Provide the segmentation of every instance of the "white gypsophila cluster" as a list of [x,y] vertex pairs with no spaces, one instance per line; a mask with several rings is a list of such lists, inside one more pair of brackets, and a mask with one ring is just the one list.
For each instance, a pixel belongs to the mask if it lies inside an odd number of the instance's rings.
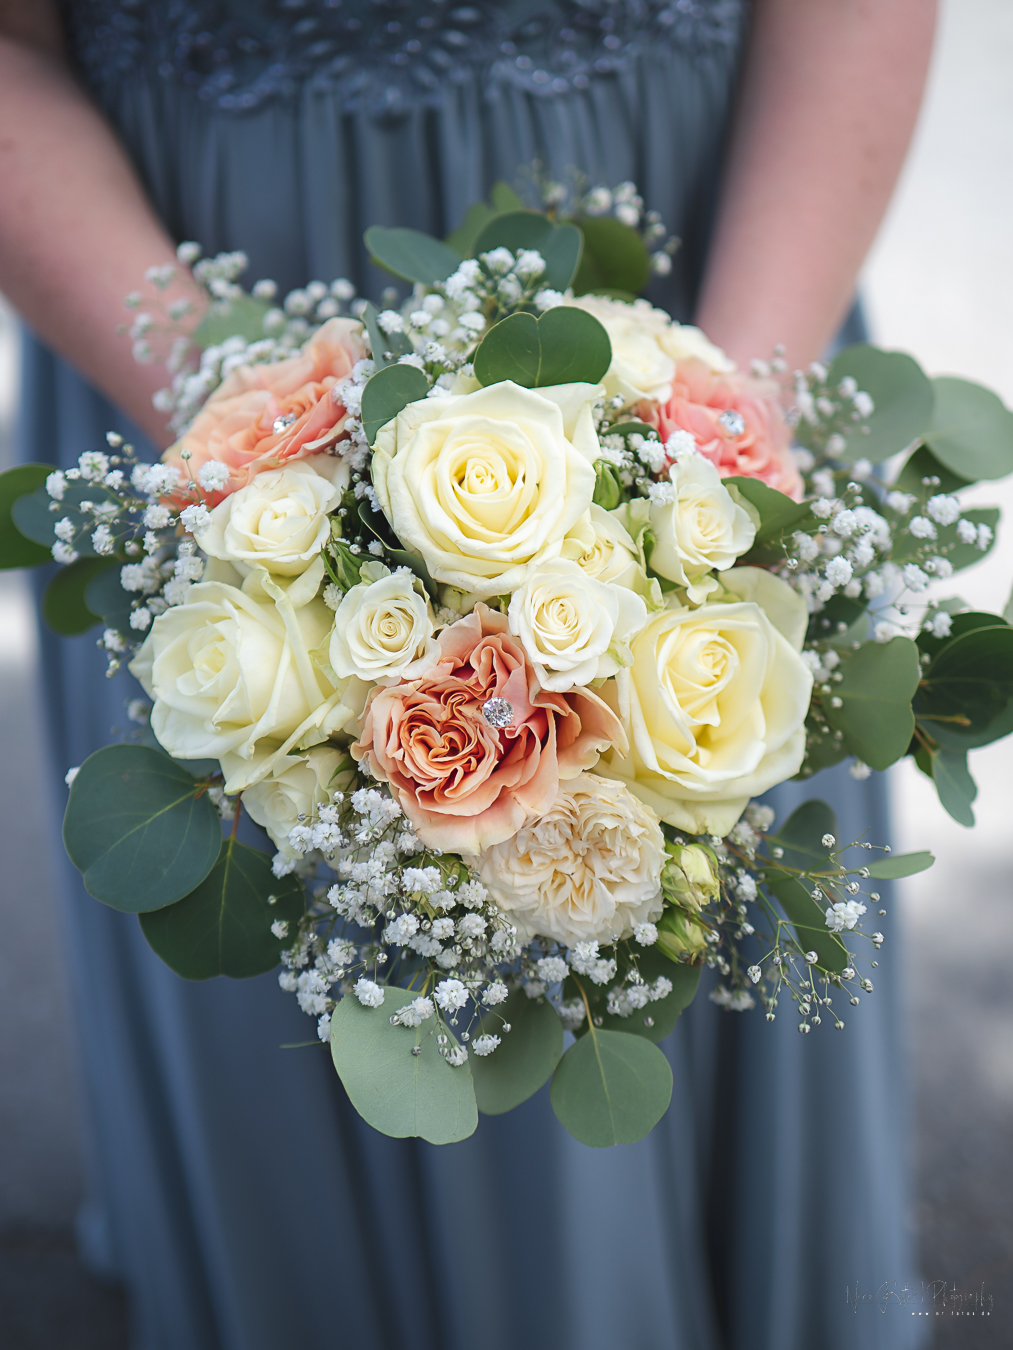
[[551,211],[590,217],[611,216],[639,234],[648,252],[651,274],[660,277],[668,276],[672,269],[672,258],[681,241],[668,232],[659,212],[644,209],[645,203],[634,182],[626,180],[611,188],[601,184],[591,185],[579,170],[569,168],[563,180],[542,176],[536,168],[534,174],[534,186],[543,207]]

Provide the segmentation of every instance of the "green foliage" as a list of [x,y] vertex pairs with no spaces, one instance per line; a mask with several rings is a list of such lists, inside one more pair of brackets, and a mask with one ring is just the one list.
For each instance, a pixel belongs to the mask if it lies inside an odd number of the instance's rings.
[[42,616],[51,630],[62,636],[75,636],[90,629],[101,618],[87,605],[87,592],[91,583],[109,572],[118,581],[118,562],[114,557],[83,557],[59,570],[46,587],[42,602]]
[[52,560],[50,548],[23,534],[12,521],[11,510],[17,498],[44,488],[46,479],[55,466],[43,464],[23,464],[0,473],[0,569],[7,569],[36,566]]
[[446,280],[459,266],[462,256],[450,245],[414,229],[373,226],[365,231],[364,240],[373,261],[385,270],[405,280],[424,285],[431,285]]
[[426,398],[429,388],[429,383],[424,373],[413,365],[391,365],[379,369],[367,382],[362,395],[362,423],[368,442],[372,446],[380,429],[395,418],[408,404]]
[[830,367],[829,383],[834,389],[845,376],[852,376],[860,388],[873,398],[874,410],[867,423],[861,424],[846,437],[846,448],[840,458],[852,463],[862,458],[877,463],[902,450],[921,437],[929,426],[933,411],[933,386],[918,364],[906,353],[885,351],[867,344],[856,344],[842,349]]
[[[532,1096],[551,1076],[563,1053],[563,1028],[555,1009],[545,998],[531,1000],[522,990],[515,990],[504,1003],[482,1017],[478,1034],[498,1035],[502,1043],[487,1057],[473,1056],[469,1059],[478,1109],[484,1114],[495,1115],[507,1112]],[[503,1029],[504,1020],[512,1028],[508,1034]]]
[[1013,627],[992,614],[972,612],[955,615],[949,637],[935,640],[929,633],[920,635],[918,646],[932,658],[925,670],[912,707],[920,726],[935,742],[959,753],[996,741],[1013,730]]
[[508,380],[528,388],[583,382],[595,384],[605,375],[611,361],[611,346],[605,328],[592,316],[579,308],[559,306],[536,318],[528,313],[514,313],[492,327],[485,335],[475,354],[474,367],[476,378],[485,386]]
[[[847,750],[875,769],[886,769],[906,753],[914,730],[914,716],[910,707],[920,678],[917,646],[907,637],[896,637],[885,643],[865,642],[855,651],[842,653],[840,668],[842,682],[831,685],[833,693],[822,700],[823,711],[832,728],[842,732]],[[839,707],[833,706],[836,699],[842,700]]]
[[498,247],[505,247],[515,254],[520,249],[533,249],[538,251],[546,263],[546,269],[540,281],[542,287],[563,291],[569,286],[578,268],[583,242],[580,230],[570,223],[554,224],[543,213],[521,210],[493,216],[481,230],[474,244],[474,256],[478,257]]
[[1013,415],[993,392],[975,383],[954,377],[939,377],[934,380],[935,408],[925,439],[936,459],[953,473],[971,481],[999,479],[1013,472]]
[[600,459],[595,462],[595,487],[593,495],[593,502],[604,509],[610,511],[615,509],[622,500],[622,488],[617,477],[616,470],[606,460]]
[[124,590],[120,582],[120,559],[102,559],[112,565],[97,571],[86,583],[84,593],[85,604],[92,614],[100,617],[106,626],[129,633],[129,620],[132,608],[132,594]]
[[[581,986],[591,1009],[592,1017],[601,1019],[600,1025],[603,1029],[641,1037],[657,1044],[672,1032],[682,1011],[693,1001],[697,991],[702,967],[669,959],[658,946],[637,952],[637,966],[645,981],[652,983],[661,975],[672,983],[672,992],[664,998],[652,1001],[626,1019],[607,1011],[607,994],[602,988],[585,981],[578,983],[571,975],[565,987],[566,997],[578,997]],[[578,1037],[587,1035],[590,1029],[585,1021],[577,1031]],[[620,957],[623,976],[632,963]],[[652,1025],[645,1024],[648,1017]]]
[[600,1030],[593,1026],[565,1052],[553,1075],[550,1093],[554,1113],[567,1130],[579,1141],[593,1148],[636,1142],[646,1136],[666,1111],[672,1097],[672,1072],[666,1057],[655,1045],[641,1037],[608,1030]]
[[385,334],[378,324],[378,312],[372,303],[367,303],[363,311],[362,318],[369,335],[372,355],[377,371],[389,365],[396,364],[400,356],[413,354],[412,344],[405,333]]
[[[830,870],[830,849],[821,842],[825,835],[837,836],[838,827],[835,813],[825,802],[813,798],[796,809],[777,833],[776,842],[783,847],[783,858],[765,870],[765,881],[768,889],[777,900],[794,929],[802,949],[816,951],[819,967],[831,973],[837,973],[847,965],[846,949],[841,939],[826,927],[824,908],[812,896],[810,887],[780,867],[795,868],[807,872]],[[819,885],[833,895],[829,883],[821,878]]]
[[951,817],[965,827],[972,828],[975,823],[972,805],[977,795],[977,787],[967,767],[967,751],[942,747],[930,749],[920,745],[915,755],[916,764],[934,781],[940,803]]
[[496,216],[525,210],[524,203],[517,193],[506,182],[497,182],[493,187],[490,195],[492,204],[482,201],[473,203],[468,209],[461,225],[447,236],[446,243],[464,259],[475,255],[475,244],[484,227]]
[[112,907],[127,912],[144,912],[173,904],[194,890],[205,879],[217,860],[221,842],[220,820],[206,793],[201,794],[190,774],[166,755],[139,745],[110,745],[93,753],[81,766],[71,788],[63,826],[63,838],[68,856],[82,874],[88,893]]
[[917,874],[931,867],[935,861],[934,855],[926,850],[914,853],[888,856],[867,865],[869,876],[875,879],[889,880],[898,879]]
[[838,593],[829,600],[823,609],[812,615],[808,627],[808,641],[825,641],[837,647],[848,646],[857,641],[862,642],[867,638],[869,624],[868,615],[865,605],[861,600]]
[[650,258],[647,248],[638,232],[611,216],[580,217],[576,222],[583,236],[583,249],[579,267],[573,279],[574,294],[625,292],[633,298],[645,289],[650,275]]
[[759,515],[760,522],[752,548],[742,561],[746,563],[763,564],[782,560],[784,555],[782,538],[798,529],[808,529],[816,524],[808,504],[795,502],[785,494],[771,488],[755,478],[735,477],[724,480],[724,486],[734,488]]
[[[390,1016],[417,996],[417,992],[387,986],[384,1003],[378,1008],[364,1008],[353,994],[341,999],[331,1018],[331,1049],[334,1066],[354,1107],[367,1123],[386,1135],[397,1138],[420,1137],[434,1144],[454,1143],[473,1134],[479,1120],[469,1062],[452,1068],[438,1052],[436,1020],[429,1019],[416,1029],[391,1025]],[[420,1054],[412,1054],[412,1047],[420,1048]]]
[[954,473],[938,460],[926,444],[920,444],[905,462],[893,486],[897,490],[920,496],[925,490],[924,478],[939,478],[939,486],[932,488],[933,493],[954,493],[970,485],[970,480]]
[[279,880],[273,876],[270,855],[230,839],[222,840],[218,859],[206,878],[189,894],[177,902],[139,916],[144,937],[163,962],[186,980],[204,980],[222,975],[234,978],[250,978],[275,968],[289,939],[280,939],[271,932],[271,924],[277,920],[297,924],[305,908],[301,883],[293,876]]
[[248,342],[260,340],[265,336],[263,320],[271,305],[245,293],[234,300],[215,301],[192,336],[193,343],[202,349],[219,344],[233,336],[240,336]]
[[[358,514],[363,523],[383,544],[388,558],[397,566],[406,566],[418,576],[423,583],[431,599],[435,602],[438,597],[438,588],[422,558],[400,547],[385,517],[372,511],[367,502],[363,500],[358,504]],[[354,585],[360,578],[356,572]],[[349,554],[349,558],[355,557]]]

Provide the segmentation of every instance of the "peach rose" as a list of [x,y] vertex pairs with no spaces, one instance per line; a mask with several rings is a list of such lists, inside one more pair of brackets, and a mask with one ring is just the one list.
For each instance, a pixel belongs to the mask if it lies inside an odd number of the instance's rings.
[[[162,455],[163,462],[177,467],[185,479],[196,476],[206,461],[217,461],[229,467],[231,478],[222,490],[204,494],[209,508],[251,481],[259,472],[327,451],[343,436],[346,408],[331,395],[336,384],[348,376],[356,362],[368,355],[359,321],[337,317],[326,322],[298,354],[275,364],[241,366],[232,371],[207,401],[183,436]],[[181,456],[188,450],[188,462]]]
[[680,429],[693,435],[698,451],[715,465],[722,477],[754,477],[798,501],[803,495],[803,483],[790,449],[791,433],[785,420],[776,383],[735,372],[714,372],[697,358],[678,362],[670,398],[665,404],[639,408],[644,421],[656,426],[663,442]]
[[560,780],[573,778],[596,763],[601,752],[626,740],[619,719],[593,691],[578,687],[562,695],[539,688],[520,642],[509,633],[507,617],[479,603],[473,612],[439,633],[437,659],[417,679],[374,690],[366,709],[362,735],[351,751],[380,780],[388,783],[417,834],[428,847],[473,854],[512,837],[526,819],[550,809]]

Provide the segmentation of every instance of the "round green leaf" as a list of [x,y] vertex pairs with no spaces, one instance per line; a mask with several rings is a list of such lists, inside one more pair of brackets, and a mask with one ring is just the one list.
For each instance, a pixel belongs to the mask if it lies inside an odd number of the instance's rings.
[[[482,1016],[479,1033],[500,1036],[501,1043],[488,1057],[474,1056],[469,1059],[478,1109],[483,1113],[493,1115],[505,1113],[529,1098],[548,1080],[563,1053],[563,1031],[561,1022],[551,1003],[546,998],[532,1000],[521,990],[516,990],[504,1003]],[[511,1026],[509,1034],[503,1031],[504,1022]]]
[[[914,716],[910,707],[920,679],[917,646],[908,638],[896,637],[885,643],[865,642],[856,651],[842,653],[840,668],[843,681],[832,686],[834,696],[823,699],[823,709],[830,726],[842,732],[849,751],[875,769],[884,770],[906,754],[914,729]],[[838,698],[841,706],[833,706]]]
[[485,386],[509,380],[528,389],[580,382],[595,384],[603,378],[611,362],[611,346],[606,330],[593,316],[575,307],[559,306],[537,318],[527,313],[515,313],[493,326],[484,337],[475,354],[474,365],[475,376]]
[[804,522],[813,523],[809,502],[797,503],[786,495],[768,486],[756,478],[734,477],[724,480],[725,487],[734,486],[759,514],[760,522],[756,537],[757,544],[778,540],[788,531],[794,530]]
[[430,386],[425,374],[415,366],[403,364],[391,364],[380,369],[369,379],[363,391],[361,403],[361,420],[368,442],[372,445],[379,430],[398,415],[408,404],[426,398]]
[[934,380],[935,408],[925,439],[937,459],[957,476],[970,481],[999,479],[1013,472],[1013,415],[993,392],[975,383],[954,377],[939,377]]
[[[91,583],[103,574],[118,566],[116,559],[105,557],[87,557],[61,568],[47,585],[42,602],[42,615],[48,626],[55,632],[64,636],[74,636],[86,631],[99,621],[100,616],[90,609],[86,600],[86,593]],[[112,574],[118,577],[118,570]]]
[[125,633],[130,632],[130,615],[132,611],[132,594],[124,590],[120,582],[121,568],[119,560],[107,560],[115,564],[97,571],[85,585],[84,600],[87,607],[93,614],[99,616],[107,626]]
[[423,285],[431,285],[445,280],[456,271],[461,261],[461,256],[448,244],[415,229],[374,226],[365,231],[364,240],[373,260],[386,270],[404,279]]
[[866,866],[870,877],[885,880],[898,879],[917,874],[933,866],[935,859],[933,854],[927,851],[887,856]]
[[[669,959],[658,947],[637,951],[637,967],[644,980],[652,984],[660,975],[670,981],[673,990],[664,998],[651,1001],[643,1008],[625,1018],[608,1012],[606,990],[588,983],[582,985],[594,1018],[601,1019],[594,1024],[608,1030],[640,1036],[655,1043],[660,1042],[672,1032],[682,1011],[691,1003],[697,992],[702,967]],[[589,1034],[586,1020],[577,1031],[578,1036]],[[630,963],[623,962],[621,969],[624,974]],[[567,986],[567,997],[573,996]],[[568,985],[572,983],[576,991],[576,982],[571,980]]]
[[276,921],[296,926],[305,908],[302,885],[292,876],[279,880],[273,875],[270,855],[230,839],[222,841],[218,859],[204,880],[189,894],[177,902],[139,916],[146,940],[167,966],[186,979],[203,980],[222,975],[234,978],[249,978],[266,972],[276,967],[291,937],[277,937],[270,928]]
[[619,289],[637,296],[647,286],[650,270],[650,259],[647,248],[638,232],[612,216],[581,217],[577,223],[583,236],[583,249],[579,268],[573,280],[573,292],[578,295]]
[[265,338],[263,320],[271,305],[245,293],[234,299],[219,301],[212,304],[192,336],[193,343],[202,349],[220,344],[233,336],[239,336],[250,342]]
[[825,867],[829,859],[830,851],[822,842],[823,837],[830,835],[837,837],[838,827],[836,816],[832,808],[820,799],[810,799],[802,804],[793,812],[771,840],[783,848],[782,862],[789,867],[805,871]]
[[893,486],[896,490],[920,496],[925,486],[923,479],[936,477],[940,480],[938,486],[933,488],[933,492],[949,494],[955,493],[970,485],[970,480],[951,472],[933,454],[927,445],[923,444],[918,446],[905,462]]
[[354,1107],[369,1125],[394,1138],[421,1137],[434,1144],[453,1143],[470,1136],[479,1123],[469,1059],[461,1066],[451,1067],[439,1053],[436,1021],[431,1017],[416,1029],[391,1025],[390,1016],[417,996],[417,992],[387,986],[383,1004],[377,1008],[365,1008],[352,993],[341,1000],[331,1017],[331,1049],[334,1066]]
[[80,768],[71,788],[63,826],[63,838],[68,856],[81,873],[88,893],[114,908],[128,912],[155,910],[184,898],[202,882],[215,864],[221,844],[220,818],[206,794],[199,795],[192,775],[166,755],[138,745],[110,745],[92,754]]
[[968,769],[966,751],[943,747],[929,755],[931,773],[941,805],[953,819],[967,828],[973,828],[975,821],[972,805],[977,795],[977,787]]
[[[940,742],[965,751],[973,746],[979,733],[985,731],[1003,714],[1013,698],[1013,628],[994,615],[991,626],[971,626],[985,615],[958,615],[949,639],[944,639],[923,675],[914,702],[914,711],[931,736]],[[946,720],[951,718],[967,719],[968,725]]]
[[583,242],[580,230],[572,224],[554,224],[543,214],[522,209],[495,216],[481,230],[474,244],[474,256],[479,257],[501,246],[516,254],[519,249],[533,249],[540,253],[546,264],[546,269],[539,281],[543,287],[564,291],[570,286],[579,264]]
[[672,1096],[673,1076],[666,1056],[651,1042],[638,1036],[591,1027],[562,1057],[553,1075],[550,1096],[554,1113],[570,1134],[589,1147],[603,1147],[636,1142],[645,1137],[666,1112]]
[[23,464],[0,473],[0,569],[36,566],[51,560],[50,548],[23,535],[12,519],[12,507],[18,498],[44,487],[45,480],[54,470],[53,465],[37,464]]
[[[72,547],[81,557],[95,557],[95,552],[90,538],[98,522],[93,514],[85,514],[78,508],[83,501],[108,502],[113,500],[110,491],[99,484],[78,481],[68,482],[62,499],[58,502],[51,500],[44,486],[17,498],[11,506],[11,517],[18,531],[27,538],[50,549],[56,541],[55,524],[65,518],[71,522],[75,532]],[[123,540],[129,528],[121,521],[113,521],[108,524],[114,541]]]
[[850,463],[862,458],[877,463],[902,450],[921,437],[929,426],[933,408],[933,386],[918,364],[906,353],[885,351],[867,344],[857,344],[842,349],[830,367],[829,382],[834,389],[845,376],[853,377],[860,388],[872,397],[875,409],[868,421],[846,436],[846,448],[840,457]]

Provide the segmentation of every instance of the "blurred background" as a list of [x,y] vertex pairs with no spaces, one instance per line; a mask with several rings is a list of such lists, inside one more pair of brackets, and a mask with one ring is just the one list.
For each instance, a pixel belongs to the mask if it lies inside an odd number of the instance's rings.
[[[951,1315],[949,1297],[932,1321],[938,1347],[1013,1347],[1013,744],[1013,738],[973,754],[972,769],[980,789],[975,832],[967,832],[944,815],[931,784],[906,761],[891,771],[894,851],[933,847],[937,866],[900,884],[908,1066],[916,1093],[911,1152],[917,1175],[916,1224],[922,1276],[964,1296],[984,1289],[988,1318]],[[126,1318],[121,1294],[84,1271],[76,1256],[73,1235],[83,1192],[83,1157],[74,1034],[47,862],[61,842],[45,813],[38,765],[43,753],[34,615],[26,576],[0,572],[0,934],[0,1346],[16,1350],[126,1350]],[[863,291],[876,343],[911,351],[929,372],[965,375],[989,385],[1013,406],[1013,179],[1008,170],[1013,144],[1013,4],[1008,0],[944,0],[927,101],[899,191],[864,272]],[[960,573],[951,590],[976,607],[1002,612],[1013,584],[1013,481],[972,490],[976,503],[1003,505],[1007,524],[987,565]],[[14,316],[0,298],[0,469],[12,463],[17,381],[17,337]]]

